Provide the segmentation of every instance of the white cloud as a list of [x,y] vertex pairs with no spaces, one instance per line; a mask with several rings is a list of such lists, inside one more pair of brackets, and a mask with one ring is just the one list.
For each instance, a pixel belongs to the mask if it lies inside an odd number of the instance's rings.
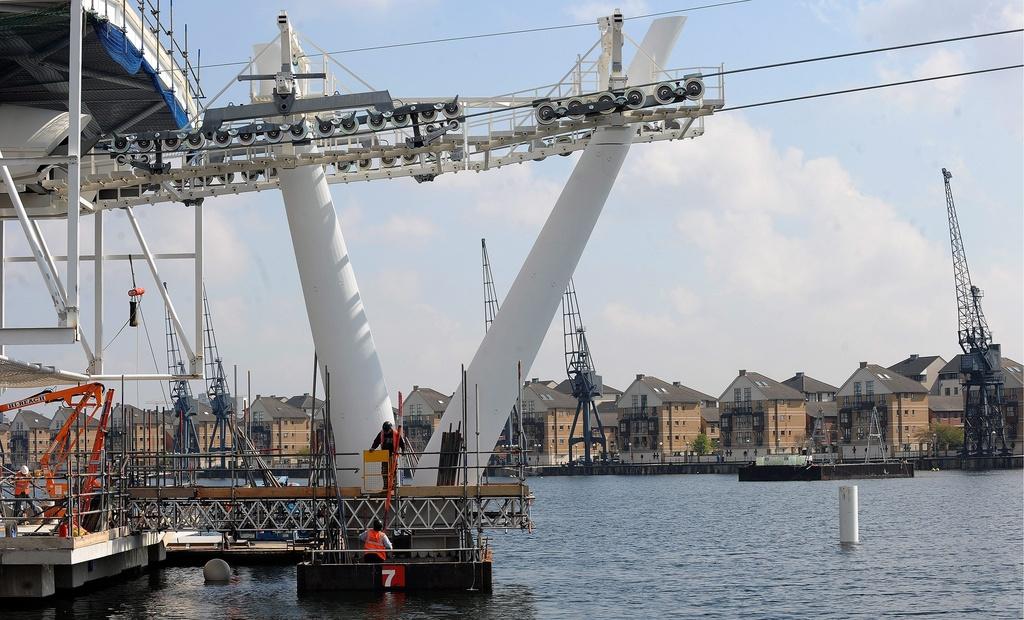
[[407,212],[388,215],[382,222],[371,222],[364,209],[357,205],[353,204],[342,209],[339,215],[344,235],[348,238],[354,238],[358,236],[380,239],[384,241],[410,243],[425,242],[430,240],[438,234],[439,230],[433,220],[424,215]]
[[[1018,0],[981,0],[973,2],[922,0],[889,0],[859,3],[854,11],[848,7],[836,8],[834,14],[852,23],[855,31],[872,44],[891,45],[1017,28],[1024,26],[1024,13]],[[944,44],[940,46],[890,52],[876,66],[877,75],[884,81],[914,79],[1019,63],[1020,57],[1020,35],[1010,35]],[[991,97],[994,112],[1005,117],[1011,127],[1021,130],[1019,107],[1014,102],[1020,99],[1007,95],[1020,90],[1019,72],[1009,72],[1001,74],[941,80],[887,92],[887,97],[901,105],[905,111],[941,111],[956,107],[966,98]]]
[[440,178],[435,182],[444,187],[457,190],[464,200],[470,203],[470,207],[477,215],[530,228],[537,228],[545,221],[561,191],[562,187],[560,183],[538,176],[535,171],[535,164],[518,164],[491,171],[483,175],[476,173],[461,173]]
[[389,217],[378,229],[382,236],[388,239],[407,242],[414,241],[425,241],[435,236],[438,231],[436,225],[427,217],[411,214],[394,214]]
[[[918,349],[948,356],[955,353],[955,311],[947,246],[943,240],[931,241],[893,205],[864,191],[835,158],[808,157],[797,149],[780,149],[768,132],[753,127],[740,116],[721,115],[700,145],[662,143],[635,150],[623,171],[623,190],[633,204],[666,205],[665,196],[678,196],[671,212],[658,211],[675,222],[679,242],[659,258],[682,266],[637,288],[634,298],[614,295],[588,331],[619,345],[614,355],[596,345],[606,378],[627,377],[640,369],[667,379],[684,377],[692,386],[715,394],[736,368],[747,367],[783,380],[799,369],[831,382],[844,380],[861,359],[889,364]],[[1020,339],[1020,312],[1006,314],[1020,296],[1018,263],[1002,265],[1006,273],[985,274],[1005,290],[994,313],[1009,351]],[[623,293],[633,289],[627,286],[615,289]]]

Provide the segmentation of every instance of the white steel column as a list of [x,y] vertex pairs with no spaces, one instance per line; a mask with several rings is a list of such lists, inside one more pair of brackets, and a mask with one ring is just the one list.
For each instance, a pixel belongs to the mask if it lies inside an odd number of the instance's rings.
[[102,374],[104,370],[104,335],[103,331],[104,297],[103,293],[104,273],[104,264],[103,209],[98,209],[93,213],[94,221],[94,331],[95,352],[90,374]]
[[[6,327],[5,319],[6,297],[5,289],[6,281],[6,226],[4,220],[0,220],[0,330]],[[0,355],[6,355],[6,346],[0,342]]]
[[[194,255],[195,334],[195,354],[190,358],[191,368],[191,374],[205,376],[204,308],[203,301],[204,297],[203,228],[203,210],[202,201],[197,201],[194,207],[195,211]],[[161,283],[159,283],[160,288],[165,290]]]
[[[359,453],[368,447],[384,421],[393,421],[392,405],[340,224],[322,166],[303,166],[278,172],[309,322],[322,376],[330,372],[331,408],[336,449],[341,453]],[[357,485],[361,475],[344,469],[361,467],[361,457],[345,456],[338,459],[339,475],[343,485]]]
[[[516,402],[518,387],[512,381],[521,360],[524,369],[531,368],[564,292],[581,256],[631,145],[634,128],[627,126],[601,128],[595,132],[566,184],[467,370],[467,385],[460,385],[446,409],[438,428],[445,429],[463,423],[463,436],[468,438],[479,432],[481,445],[490,451],[495,444],[512,405]],[[652,58],[664,63],[682,27],[683,18],[674,17],[655,20],[641,44],[643,52],[638,51],[628,72],[629,83],[649,83],[657,67]],[[436,482],[441,433],[435,432],[425,448],[416,478],[417,484],[432,484]],[[479,389],[479,429],[474,416],[464,415],[462,402],[465,389],[471,393]],[[469,482],[475,481],[478,472],[470,470]]]
[[80,299],[79,282],[79,236],[81,145],[81,81],[83,14],[82,0],[73,0],[70,9],[69,56],[68,84],[69,90],[68,104],[69,114],[68,157],[67,256],[67,326],[77,328],[79,320],[79,303]]

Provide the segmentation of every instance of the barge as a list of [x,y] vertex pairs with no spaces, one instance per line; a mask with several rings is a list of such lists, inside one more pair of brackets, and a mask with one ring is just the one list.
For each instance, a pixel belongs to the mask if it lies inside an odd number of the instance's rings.
[[816,462],[808,456],[795,455],[761,456],[753,463],[738,468],[738,480],[742,482],[763,481],[807,481],[887,478],[914,478],[914,466],[912,462],[905,461],[839,462]]

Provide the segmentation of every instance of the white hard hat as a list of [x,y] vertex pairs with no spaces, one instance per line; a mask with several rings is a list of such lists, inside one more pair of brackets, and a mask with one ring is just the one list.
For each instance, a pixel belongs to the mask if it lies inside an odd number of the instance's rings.
[[28,475],[30,472],[29,473],[29,469],[26,465],[22,465],[24,466],[21,466],[19,472],[24,475]]

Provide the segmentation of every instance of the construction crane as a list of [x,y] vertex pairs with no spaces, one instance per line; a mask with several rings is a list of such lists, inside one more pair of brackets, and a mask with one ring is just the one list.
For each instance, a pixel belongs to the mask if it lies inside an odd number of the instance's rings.
[[[47,390],[23,399],[0,405],[0,415],[32,405],[59,402],[72,409],[45,452],[39,459],[39,474],[44,480],[46,490],[50,497],[56,499],[63,498],[67,493],[67,484],[57,482],[57,469],[67,461],[70,454],[77,449],[82,434],[90,421],[95,421],[98,426],[87,465],[87,476],[82,487],[85,492],[91,492],[98,488],[99,464],[105,444],[106,430],[109,420],[114,390],[105,390],[101,383],[89,383],[57,391]],[[47,516],[61,516],[57,512],[48,511]],[[84,412],[86,417],[84,423],[79,423]],[[103,411],[96,417],[102,405]]]
[[958,340],[963,353],[960,364],[961,390],[964,401],[963,413],[964,433],[963,456],[992,455],[998,450],[1000,454],[1009,454],[1006,444],[1002,408],[1004,376],[1002,370],[1000,345],[993,343],[992,335],[981,306],[983,291],[972,283],[950,183],[953,174],[943,167],[942,172],[944,180],[958,314]]
[[[179,454],[197,454],[201,451],[200,444],[194,422],[196,402],[193,396],[189,382],[184,379],[177,379],[170,382],[170,394],[176,421],[174,438],[173,451]],[[179,347],[177,334],[174,327],[170,313],[165,313],[168,370],[169,374],[182,376],[188,374]],[[167,288],[166,281],[162,285]]]
[[[485,238],[481,238],[482,271],[484,292],[484,310],[485,332],[486,334],[500,309],[500,304],[497,295]],[[519,442],[513,443],[514,432],[513,427],[513,422],[518,419],[516,408],[513,406],[506,424],[507,449],[511,457],[513,444],[517,446]]]
[[207,394],[215,420],[213,432],[210,434],[207,451],[221,453],[221,467],[226,468],[227,437],[234,427],[235,408],[218,348],[205,286],[203,290],[205,357]]
[[[572,396],[578,401],[569,436],[569,461],[573,462],[573,446],[578,443],[584,443],[583,463],[588,465],[594,463],[590,452],[594,443],[600,444],[602,449],[602,460],[607,460],[607,446],[603,424],[598,413],[595,400],[601,396],[603,389],[602,377],[596,372],[585,333],[573,280],[571,278],[562,299],[563,331],[566,370],[572,390]],[[583,434],[576,437],[575,429],[582,418]],[[591,423],[591,415],[596,422],[598,434],[594,435]]]
[[[263,486],[278,487],[282,485],[244,431],[237,423],[235,403],[230,390],[222,359],[219,353],[210,307],[204,285],[203,290],[206,393],[213,413],[215,417],[214,428],[208,439],[207,453],[221,453],[220,464],[222,469],[227,469],[227,457],[230,451],[241,458],[235,462],[241,467],[241,472],[251,486],[257,486],[256,475],[261,477]],[[232,437],[229,448],[227,437]]]

